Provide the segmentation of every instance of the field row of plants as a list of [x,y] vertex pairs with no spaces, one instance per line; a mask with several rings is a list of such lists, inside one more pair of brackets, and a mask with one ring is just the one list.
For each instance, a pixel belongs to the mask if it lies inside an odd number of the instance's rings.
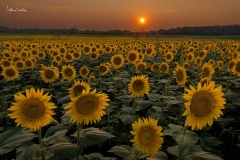
[[65,159],[84,160],[111,160],[118,159],[135,160],[139,159],[156,160],[176,159],[181,160],[199,160],[240,159],[240,74],[240,41],[236,40],[207,39],[203,40],[197,39],[183,39],[173,40],[151,39],[109,38],[79,38],[74,39],[50,40],[41,39],[29,40],[4,40],[0,44],[0,160],[10,159],[23,160],[61,160]]

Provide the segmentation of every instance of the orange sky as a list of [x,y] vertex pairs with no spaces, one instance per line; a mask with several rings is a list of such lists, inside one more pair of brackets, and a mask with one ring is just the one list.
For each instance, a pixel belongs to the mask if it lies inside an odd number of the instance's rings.
[[[139,31],[141,27],[142,27],[147,31],[151,30],[166,29],[187,26],[225,25],[240,24],[240,0],[0,0],[0,26],[4,26],[12,28],[27,28],[60,29],[68,29],[76,25],[78,30],[111,30],[115,29],[135,31]],[[28,12],[13,12],[7,13],[7,7],[15,9],[25,8]],[[146,17],[146,23],[141,26],[139,20],[141,16]]]

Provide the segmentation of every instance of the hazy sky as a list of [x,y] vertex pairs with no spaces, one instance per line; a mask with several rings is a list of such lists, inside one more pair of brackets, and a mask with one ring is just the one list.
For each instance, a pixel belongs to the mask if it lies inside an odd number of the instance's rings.
[[[225,25],[240,24],[240,0],[0,0],[0,26],[4,26],[12,28],[23,28],[64,29],[68,29],[76,25],[78,30],[111,30],[115,29],[135,31],[139,31],[142,27],[147,31],[151,30],[166,29],[187,26]],[[23,8],[29,12],[15,12],[11,11],[7,13],[7,8],[18,9]],[[139,24],[139,18],[143,16],[146,20],[146,24]]]

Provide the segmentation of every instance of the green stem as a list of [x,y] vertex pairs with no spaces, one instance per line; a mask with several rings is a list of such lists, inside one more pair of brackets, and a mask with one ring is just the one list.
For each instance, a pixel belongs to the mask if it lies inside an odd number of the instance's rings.
[[[178,160],[179,160],[183,159],[181,157],[181,151],[179,147],[179,149]],[[185,135],[187,130],[187,126],[184,126],[183,135]]]
[[[80,148],[81,147],[80,144],[80,136],[81,124],[77,124],[77,144]],[[77,156],[77,160],[79,160],[79,156]]]
[[184,135],[186,134],[187,126],[184,126],[183,136]]
[[[40,146],[42,143],[42,138],[41,131],[41,127],[38,131],[39,141]],[[42,160],[45,160],[45,156],[43,152],[42,155]]]
[[170,84],[174,77],[172,77],[168,84],[166,88],[165,96],[167,96],[169,89]]

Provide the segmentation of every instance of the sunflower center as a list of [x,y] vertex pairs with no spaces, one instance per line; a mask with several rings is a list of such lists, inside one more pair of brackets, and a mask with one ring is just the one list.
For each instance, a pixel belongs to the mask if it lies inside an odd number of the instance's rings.
[[162,65],[161,68],[162,71],[166,71],[167,70],[167,66],[166,65]]
[[97,97],[90,95],[86,95],[88,96],[84,96],[79,99],[76,104],[76,107],[79,113],[82,114],[89,114],[93,112],[97,109],[99,101],[98,103],[98,101]]
[[141,65],[138,65],[138,69],[139,71],[143,71],[145,68],[143,64],[139,64]]
[[87,74],[87,69],[83,68],[85,69],[82,69],[81,73],[84,75]]
[[22,113],[25,118],[31,121],[34,120],[36,120],[40,118],[44,115],[45,111],[45,109],[44,105],[40,100],[36,98],[33,98],[28,100],[24,103]]
[[114,60],[113,60],[115,65],[120,65],[121,63],[121,58],[119,57],[115,57]]
[[48,79],[50,79],[54,77],[54,72],[52,70],[48,69],[46,69],[44,73],[45,73],[45,77]]
[[208,114],[213,108],[214,104],[214,100],[212,95],[209,92],[205,91],[200,91],[202,92],[197,92],[193,97],[191,101],[190,110],[194,115],[199,116],[204,116]]
[[154,132],[151,128],[145,127],[141,128],[141,129],[139,133],[139,139],[142,144],[146,145],[151,144],[154,140]]
[[7,75],[10,76],[14,76],[15,75],[15,71],[12,69],[8,69],[6,72]]
[[150,48],[148,48],[146,52],[148,53],[146,54],[151,54],[152,53],[152,49]]
[[171,57],[171,54],[167,54],[166,57],[168,60],[171,59],[172,55]]
[[130,53],[129,58],[130,61],[134,61],[137,57],[135,53]]
[[178,70],[176,74],[176,78],[179,82],[180,81],[182,80],[184,76],[183,71],[179,70]]
[[97,54],[96,53],[92,53],[91,56],[91,58],[96,58],[97,56]]
[[206,78],[207,77],[211,74],[210,73],[208,68],[204,68],[203,70],[203,74]]
[[105,66],[100,66],[100,72],[102,72],[102,73],[106,71],[107,70]]
[[69,60],[73,59],[72,58],[72,57],[69,53],[67,56],[66,54],[66,59]]
[[79,85],[75,87],[74,88],[74,96],[78,96],[79,93],[83,93],[82,92],[85,88],[83,86]]
[[19,68],[22,68],[23,67],[23,63],[20,62],[15,65]]
[[69,77],[71,77],[73,74],[73,72],[71,68],[68,68],[64,70],[65,75]]
[[141,80],[137,80],[133,82],[133,89],[138,92],[142,90],[144,87],[144,82]]
[[30,61],[25,61],[25,63],[27,67],[31,67],[32,66],[32,62]]

